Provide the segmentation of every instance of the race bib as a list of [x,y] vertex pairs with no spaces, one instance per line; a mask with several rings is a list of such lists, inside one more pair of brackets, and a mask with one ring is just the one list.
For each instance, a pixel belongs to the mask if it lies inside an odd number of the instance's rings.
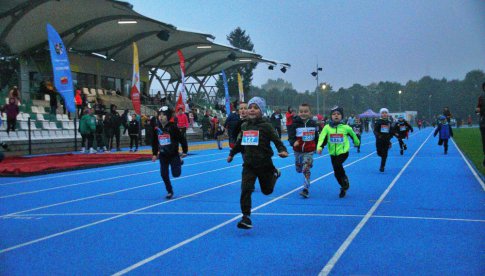
[[407,130],[406,126],[400,126],[400,128],[399,128],[401,132],[406,131]]
[[355,134],[359,135],[360,133],[360,128],[355,128],[353,129],[355,133]]
[[330,142],[333,143],[338,144],[342,144],[344,142],[344,138],[343,134],[330,134]]
[[257,146],[259,143],[259,130],[252,130],[248,131],[243,131],[243,133],[241,145],[246,146]]
[[389,133],[389,125],[381,125],[381,133]]
[[165,146],[171,144],[171,142],[170,135],[168,134],[160,134],[162,135],[158,135],[158,139],[160,146]]
[[296,137],[301,137],[303,141],[307,142],[308,141],[313,141],[315,138],[315,133],[316,131],[314,127],[310,127],[308,128],[297,128],[296,131]]

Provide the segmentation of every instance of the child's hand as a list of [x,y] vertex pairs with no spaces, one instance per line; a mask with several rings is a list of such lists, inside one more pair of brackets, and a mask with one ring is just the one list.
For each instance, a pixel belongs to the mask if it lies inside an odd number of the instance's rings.
[[279,151],[278,155],[283,158],[289,157],[288,156],[288,152],[284,151],[280,152]]
[[233,158],[232,156],[228,156],[227,159],[227,161],[228,163],[232,162]]
[[185,153],[181,153],[180,156],[182,158],[186,157],[188,155]]
[[294,147],[297,147],[299,145],[299,141],[298,140],[294,142],[296,143],[293,144]]
[[318,149],[317,152],[320,156],[322,153],[322,149]]
[[155,162],[157,159],[157,155],[153,155],[152,158],[152,162]]

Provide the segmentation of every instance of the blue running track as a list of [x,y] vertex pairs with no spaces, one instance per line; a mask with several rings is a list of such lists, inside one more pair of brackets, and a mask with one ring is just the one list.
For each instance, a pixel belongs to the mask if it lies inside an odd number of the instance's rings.
[[472,169],[454,143],[450,143],[449,153],[445,156],[430,128],[413,133],[407,141],[408,149],[402,157],[396,142],[391,149],[385,173],[378,172],[380,159],[375,154],[374,139],[371,134],[364,134],[361,154],[353,148],[345,164],[351,187],[345,199],[338,198],[339,187],[334,177],[327,149],[321,156],[315,155],[309,199],[299,197],[303,176],[295,171],[293,155],[285,159],[273,157],[275,166],[281,169],[282,174],[272,195],[264,196],[257,187],[253,197],[252,231],[235,228],[241,214],[239,208],[241,161],[239,154],[232,163],[226,163],[227,149],[194,151],[185,161],[181,177],[173,180],[175,198],[165,201],[165,189],[160,177],[158,163],[144,162],[24,178],[0,178],[0,275],[255,275],[485,275],[485,184]]

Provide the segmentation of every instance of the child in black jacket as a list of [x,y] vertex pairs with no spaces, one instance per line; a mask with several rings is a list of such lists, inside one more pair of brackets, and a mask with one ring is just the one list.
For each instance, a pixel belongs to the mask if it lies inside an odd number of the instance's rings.
[[385,167],[389,149],[392,145],[390,141],[392,139],[393,135],[392,123],[388,117],[389,112],[387,108],[381,108],[380,110],[381,118],[376,121],[374,125],[374,134],[376,138],[376,147],[377,155],[381,157],[380,172],[384,172]]
[[[171,199],[173,196],[173,188],[169,176],[169,165],[171,168],[173,178],[181,175],[182,158],[186,156],[188,151],[188,147],[186,139],[180,132],[176,124],[170,121],[173,115],[173,111],[166,106],[160,108],[158,115],[158,120],[152,122],[154,127],[152,145],[152,154],[153,152],[152,160],[154,163],[158,156],[160,163],[161,176],[164,182],[167,192],[166,199]],[[179,143],[182,147],[183,153],[179,156]]]
[[403,141],[404,138],[407,138],[408,134],[408,130],[409,131],[413,132],[414,131],[412,127],[404,118],[404,116],[400,115],[397,122],[396,123],[393,128],[394,135],[396,136],[399,142],[400,148],[400,154],[403,155],[405,149],[406,150],[407,150],[407,146]]
[[140,125],[136,117],[138,116],[136,114],[132,114],[132,119],[129,123],[128,128],[128,132],[130,139],[130,152],[133,152],[133,142],[135,143],[135,149],[134,151],[137,152],[138,150],[138,142]]

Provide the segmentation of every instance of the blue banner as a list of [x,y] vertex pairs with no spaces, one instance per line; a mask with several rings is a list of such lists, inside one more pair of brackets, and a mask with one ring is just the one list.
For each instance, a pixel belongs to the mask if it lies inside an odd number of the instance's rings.
[[222,70],[222,74],[224,87],[225,91],[225,99],[226,115],[229,116],[231,112],[230,105],[230,100],[229,96],[228,85],[226,75],[224,71],[225,70]]
[[57,91],[63,98],[65,103],[66,109],[70,112],[76,112],[74,100],[74,93],[71,72],[70,66],[68,58],[67,51],[59,35],[55,29],[49,24],[47,24],[47,32],[51,59],[53,71],[54,83],[55,87]]

